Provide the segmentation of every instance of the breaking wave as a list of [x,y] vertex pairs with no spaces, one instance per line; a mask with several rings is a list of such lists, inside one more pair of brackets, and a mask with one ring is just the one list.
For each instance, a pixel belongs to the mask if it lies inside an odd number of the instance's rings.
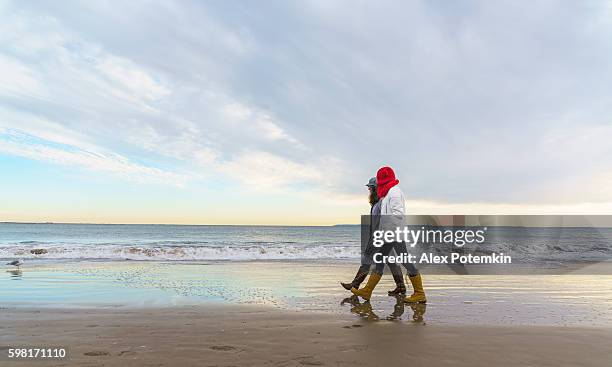
[[143,245],[111,244],[90,244],[86,245],[62,244],[47,245],[33,241],[10,245],[0,246],[0,258],[45,259],[84,259],[123,260],[171,260],[180,261],[209,260],[244,261],[249,260],[306,260],[329,259],[358,259],[360,255],[360,245],[309,245],[285,243],[279,244],[244,244],[230,245],[176,244],[164,245],[155,243]]

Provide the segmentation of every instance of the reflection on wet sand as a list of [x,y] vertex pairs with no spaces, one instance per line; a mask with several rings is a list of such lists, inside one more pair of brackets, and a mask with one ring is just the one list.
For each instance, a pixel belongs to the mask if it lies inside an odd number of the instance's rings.
[[[302,262],[186,262],[174,263],[130,261],[122,262],[84,262],[32,264],[23,270],[23,277],[18,269],[5,268],[0,279],[3,305],[24,306],[56,305],[101,306],[144,306],[197,305],[209,303],[250,304],[267,305],[287,310],[345,313],[359,303],[347,301],[344,307],[337,305],[345,296],[334,280],[354,271],[354,264]],[[426,279],[430,301],[426,321],[432,324],[525,325],[612,326],[612,275],[535,275],[531,276],[497,275],[472,275],[466,276],[429,274]],[[397,303],[397,299],[387,296],[383,289],[396,286],[391,277],[384,277],[371,301],[373,312],[367,309],[368,305],[357,307],[354,311],[374,320],[400,320],[404,322],[421,321],[424,317],[424,306]],[[526,298],[529,302],[515,302]]]
[[7,272],[11,274],[10,278],[12,279],[10,280],[20,280],[22,276],[22,270],[7,270]]
[[414,322],[424,322],[424,317],[423,317],[426,311],[427,304],[423,303],[411,303],[410,305],[411,309],[413,312],[412,318]]
[[[381,319],[374,311],[370,302],[370,301],[361,302],[357,296],[353,295],[353,296],[346,298],[341,301],[342,306],[348,303],[352,306],[350,312],[355,314],[368,321],[380,321]],[[394,321],[401,320],[401,316],[405,313],[405,304],[403,296],[395,296],[396,301],[394,305],[394,311],[386,317],[383,320]],[[424,322],[424,315],[426,311],[426,304],[420,303],[415,304],[408,304],[412,311],[412,320],[415,322]]]

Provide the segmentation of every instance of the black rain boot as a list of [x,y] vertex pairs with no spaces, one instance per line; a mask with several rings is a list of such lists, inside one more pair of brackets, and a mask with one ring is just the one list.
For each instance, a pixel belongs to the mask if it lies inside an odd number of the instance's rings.
[[346,289],[347,290],[351,290],[351,288],[355,288],[358,289],[360,285],[365,279],[367,277],[368,273],[367,271],[364,272],[358,271],[354,278],[352,282],[348,283],[341,282],[342,287]]
[[399,274],[393,274],[393,277],[396,284],[396,288],[395,289],[388,292],[388,295],[391,296],[405,295],[406,293],[406,289],[405,284],[403,278],[403,276]]

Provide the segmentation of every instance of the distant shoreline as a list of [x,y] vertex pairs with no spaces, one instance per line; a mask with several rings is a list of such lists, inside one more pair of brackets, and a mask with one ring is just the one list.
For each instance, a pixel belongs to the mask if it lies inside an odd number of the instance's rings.
[[267,224],[183,224],[161,223],[99,223],[77,222],[26,222],[4,221],[0,221],[0,225],[5,224],[32,225],[89,225],[112,226],[206,226],[210,227],[215,226],[224,226],[231,227],[229,226],[256,227],[298,227],[296,228],[305,227],[303,228],[312,227],[327,227],[350,226],[358,226],[361,224],[321,225],[299,225]]
[[[302,225],[280,224],[184,224],[162,223],[100,223],[78,222],[27,222],[5,221],[0,221],[0,225],[10,224],[11,225],[80,225],[103,226],[166,226],[205,227],[282,227],[305,228],[323,228],[346,227],[358,227],[362,224],[341,224],[319,225]],[[467,224],[456,226],[473,227],[478,227],[483,226],[495,228],[564,228],[568,229],[577,228],[593,228],[612,229],[612,225],[581,225],[569,224],[564,226],[546,225],[527,225],[497,224],[493,225],[489,224],[481,224],[479,225]],[[420,226],[422,224],[409,224],[410,227]],[[453,225],[439,225],[439,227],[453,227]]]

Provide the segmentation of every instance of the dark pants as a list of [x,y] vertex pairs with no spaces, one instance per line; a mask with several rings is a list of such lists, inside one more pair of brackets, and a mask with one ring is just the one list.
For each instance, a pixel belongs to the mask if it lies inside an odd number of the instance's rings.
[[[396,254],[400,255],[407,252],[406,244],[403,242],[394,242],[390,243],[386,243],[381,247],[379,251],[383,256],[388,256],[391,250],[395,250]],[[406,269],[409,276],[412,277],[418,275],[418,271],[414,264],[410,263],[401,263]],[[374,272],[381,275],[383,274],[384,267],[385,263],[377,263],[375,267]],[[391,265],[399,269],[399,266],[395,263],[389,263],[387,264],[391,270]]]
[[[394,278],[394,279],[399,276],[400,280],[402,278],[403,274],[399,265],[394,263],[391,263],[387,264]],[[367,263],[364,264],[362,263],[358,270],[358,274],[366,274],[370,271],[371,264]],[[382,275],[384,268],[384,264],[376,264],[376,267],[374,271],[375,272]],[[380,271],[378,271],[378,265],[380,265],[381,266]]]
[[[361,264],[353,281],[351,285],[355,288],[359,288],[359,286],[365,279],[373,263],[372,257],[364,254],[361,258]],[[397,285],[403,284],[403,275],[400,266],[394,263],[387,264]],[[378,273],[382,275],[382,271],[384,270],[384,264],[381,264],[381,271]]]

